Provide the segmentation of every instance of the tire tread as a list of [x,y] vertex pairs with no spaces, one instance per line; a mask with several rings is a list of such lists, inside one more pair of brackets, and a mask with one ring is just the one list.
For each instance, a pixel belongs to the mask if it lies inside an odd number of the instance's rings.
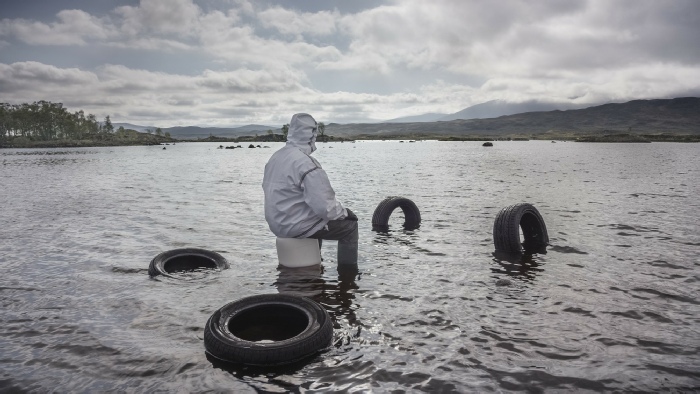
[[523,253],[524,245],[520,238],[519,231],[523,217],[527,215],[532,228],[523,228],[524,236],[529,243],[528,247],[546,246],[549,242],[547,231],[544,221],[538,210],[532,205],[528,203],[519,203],[507,206],[500,210],[494,221],[493,234],[494,245],[497,251],[516,253]]
[[[205,326],[204,339],[206,351],[215,358],[229,362],[253,365],[279,365],[294,362],[312,355],[332,343],[333,327],[329,314],[321,305],[310,299],[303,297],[279,294],[268,294],[248,297],[228,304],[221,308],[210,317]],[[283,345],[267,346],[241,340],[223,335],[219,326],[222,311],[232,308],[241,308],[256,303],[277,302],[295,303],[298,306],[303,306],[312,316],[318,325],[309,335],[300,334],[302,338],[290,341]]]
[[398,196],[389,196],[380,202],[373,213],[372,222],[373,228],[378,229],[384,229],[388,227],[389,218],[396,208],[399,207],[403,210],[405,219],[404,227],[409,228],[418,228],[421,221],[420,211],[414,202],[407,198]]

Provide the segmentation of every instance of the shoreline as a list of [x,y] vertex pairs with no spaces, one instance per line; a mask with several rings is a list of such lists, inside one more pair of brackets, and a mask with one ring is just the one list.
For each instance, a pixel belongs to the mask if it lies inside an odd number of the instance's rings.
[[[450,142],[471,141],[479,142],[490,141],[561,141],[599,143],[643,143],[662,142],[695,143],[700,142],[700,135],[688,134],[682,135],[660,134],[655,135],[645,134],[612,134],[595,136],[587,135],[582,136],[568,135],[530,135],[508,136],[449,136],[439,135],[433,136],[423,135],[419,136],[411,135],[373,136],[359,135],[352,138],[342,137],[326,136],[325,141],[317,142],[337,142],[361,140],[390,140],[394,141],[403,140],[434,140]],[[147,146],[192,142],[226,142],[230,143],[253,142],[285,142],[280,138],[258,138],[245,136],[237,138],[229,138],[211,137],[204,139],[168,139],[143,141],[143,140],[122,141],[110,140],[64,140],[42,141],[30,141],[24,140],[18,143],[7,141],[0,141],[0,149],[72,148],[79,147]]]

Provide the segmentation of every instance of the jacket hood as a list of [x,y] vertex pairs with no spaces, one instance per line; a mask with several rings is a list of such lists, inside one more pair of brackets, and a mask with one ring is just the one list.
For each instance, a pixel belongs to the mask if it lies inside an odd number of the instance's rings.
[[318,131],[317,123],[311,115],[304,113],[299,113],[294,115],[293,114],[289,127],[286,144],[301,149],[304,153],[309,154],[316,150],[315,142]]

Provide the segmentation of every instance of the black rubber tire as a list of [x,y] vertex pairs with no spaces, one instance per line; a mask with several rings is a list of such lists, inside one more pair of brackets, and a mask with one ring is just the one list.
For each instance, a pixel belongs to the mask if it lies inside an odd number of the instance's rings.
[[[549,240],[547,230],[543,218],[535,207],[528,203],[518,203],[504,208],[499,212],[494,222],[493,233],[494,244],[497,251],[512,253],[532,252],[536,252],[541,250],[549,244]],[[519,229],[522,229],[524,239],[521,244]]]
[[198,268],[205,268],[222,270],[229,268],[229,263],[224,257],[215,252],[203,249],[195,248],[183,248],[181,249],[175,249],[163,252],[157,255],[150,263],[148,272],[150,276],[155,276],[159,275],[168,276],[173,272],[191,270]]
[[406,198],[398,196],[390,196],[379,203],[373,214],[372,221],[373,230],[384,231],[388,229],[388,222],[391,215],[396,208],[400,207],[404,213],[405,220],[404,224],[404,228],[409,229],[415,229],[420,226],[421,218],[420,211],[414,202]]
[[292,363],[313,355],[331,344],[333,333],[332,321],[327,311],[318,303],[305,297],[286,294],[263,294],[244,298],[230,303],[217,310],[207,321],[204,332],[204,341],[206,352],[214,358],[225,362],[250,365],[269,366]]

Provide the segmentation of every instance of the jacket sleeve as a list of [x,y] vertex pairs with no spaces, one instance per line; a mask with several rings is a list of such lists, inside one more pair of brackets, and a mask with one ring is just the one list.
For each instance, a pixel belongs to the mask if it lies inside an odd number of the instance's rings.
[[325,171],[321,167],[316,167],[315,169],[307,173],[301,183],[306,204],[312,209],[315,214],[325,220],[337,220],[345,218],[347,214],[341,203],[336,200],[335,193],[331,185],[328,177]]

